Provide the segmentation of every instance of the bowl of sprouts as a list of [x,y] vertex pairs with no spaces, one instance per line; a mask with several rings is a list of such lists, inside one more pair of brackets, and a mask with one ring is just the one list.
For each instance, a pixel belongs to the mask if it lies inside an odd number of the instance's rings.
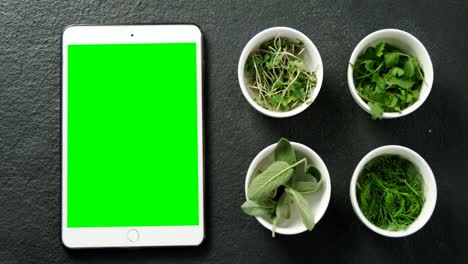
[[253,108],[261,113],[271,117],[282,118],[293,116],[302,112],[310,106],[317,97],[323,82],[323,65],[319,52],[311,40],[303,33],[294,29],[286,27],[273,27],[260,32],[247,43],[242,52],[238,66],[238,78],[243,95]]

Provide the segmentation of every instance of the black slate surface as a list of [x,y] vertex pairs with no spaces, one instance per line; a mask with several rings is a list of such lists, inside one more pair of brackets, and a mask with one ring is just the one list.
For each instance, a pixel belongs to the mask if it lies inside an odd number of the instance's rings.
[[[0,1],[0,263],[301,263],[467,263],[468,174],[468,131],[467,114],[468,52],[466,45],[468,30],[468,1],[322,1],[140,1],[11,1]],[[60,35],[66,25],[80,23],[105,24],[158,23],[185,22],[198,24],[204,32],[206,49],[206,184],[206,239],[201,246],[190,248],[162,248],[72,251],[62,247],[60,236]],[[266,146],[277,141],[282,136],[308,145],[321,155],[329,169],[332,182],[332,197],[328,210],[314,231],[294,236],[281,236],[275,239],[253,219],[244,215],[239,208],[244,199],[243,189],[245,173],[253,157]],[[355,216],[350,203],[348,189],[352,172],[360,158],[374,148],[388,144],[401,144],[421,153],[433,169],[438,186],[438,201],[433,217],[423,229],[410,237],[401,239],[384,238],[367,229]],[[346,79],[347,62],[354,47],[364,36],[376,30],[391,27],[406,30],[421,40],[429,51],[434,65],[435,79],[431,96],[421,108],[409,116],[395,120],[373,121],[353,100],[348,90]],[[254,34],[268,27],[280,25],[293,27],[307,34],[319,49],[324,63],[325,77],[322,89],[315,103],[306,111],[295,117],[281,120],[269,118],[258,113],[243,98],[237,82],[237,64],[242,48]]]

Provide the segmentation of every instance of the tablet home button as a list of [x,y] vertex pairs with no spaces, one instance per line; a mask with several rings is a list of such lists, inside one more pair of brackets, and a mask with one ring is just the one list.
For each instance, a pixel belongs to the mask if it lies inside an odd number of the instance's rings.
[[137,230],[133,229],[132,229],[128,231],[127,236],[127,237],[130,242],[134,242],[138,241],[139,237],[139,234]]

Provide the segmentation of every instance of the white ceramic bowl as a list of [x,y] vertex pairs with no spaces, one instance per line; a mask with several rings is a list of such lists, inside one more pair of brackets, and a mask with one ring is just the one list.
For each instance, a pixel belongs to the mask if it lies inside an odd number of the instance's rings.
[[[314,223],[317,224],[324,214],[328,206],[331,194],[331,184],[329,174],[325,164],[318,154],[308,147],[302,144],[290,142],[296,153],[296,159],[299,160],[307,156],[309,162],[317,167],[321,173],[322,179],[322,185],[319,191],[304,196],[309,204],[314,217]],[[264,170],[272,163],[274,162],[274,151],[278,143],[275,143],[262,150],[253,160],[247,172],[245,184],[245,194],[247,200],[247,191],[254,174],[257,169]],[[290,219],[286,219],[281,221],[276,229],[276,233],[288,235],[297,234],[306,231],[307,229],[303,223],[300,214],[295,206],[293,205]],[[255,217],[265,228],[272,230],[272,224],[261,217]]]
[[245,65],[249,55],[263,43],[266,41],[273,39],[278,36],[293,39],[300,39],[305,45],[305,49],[303,53],[305,63],[307,64],[309,70],[316,72],[317,80],[317,85],[312,89],[311,102],[315,100],[321,88],[323,80],[323,64],[318,50],[309,38],[301,32],[291,28],[285,27],[272,27],[260,32],[251,39],[244,48],[240,57],[238,68],[238,77],[240,86],[244,96],[251,105],[259,112],[271,117],[281,118],[293,116],[300,113],[310,106],[310,103],[305,103],[289,111],[283,112],[269,110],[264,108],[256,103],[253,98],[254,94],[252,90],[248,86],[248,80],[245,75]]
[[354,64],[358,56],[366,49],[371,46],[375,46],[379,43],[383,41],[396,47],[407,53],[417,57],[424,73],[424,80],[421,87],[420,96],[416,102],[400,112],[384,112],[382,118],[398,118],[410,114],[421,106],[425,101],[429,95],[432,87],[434,75],[432,62],[426,49],[418,39],[412,35],[404,31],[396,29],[383,29],[370,34],[360,41],[354,50],[351,56],[348,67],[347,77],[349,89],[354,99],[362,109],[371,114],[370,108],[364,100],[359,95],[356,90],[353,77],[353,70],[351,64]]
[[[357,166],[352,177],[350,185],[350,196],[353,209],[358,217],[368,228],[381,235],[389,237],[404,237],[413,234],[424,226],[430,218],[434,210],[437,198],[437,189],[435,179],[432,171],[427,163],[419,154],[408,148],[396,145],[387,145],[375,149],[364,156]],[[389,154],[398,155],[410,161],[418,168],[423,180],[423,186],[425,201],[420,214],[415,221],[404,230],[394,231],[385,230],[376,226],[367,219],[362,212],[359,206],[356,195],[356,183],[359,176],[365,165],[374,158],[384,154]]]

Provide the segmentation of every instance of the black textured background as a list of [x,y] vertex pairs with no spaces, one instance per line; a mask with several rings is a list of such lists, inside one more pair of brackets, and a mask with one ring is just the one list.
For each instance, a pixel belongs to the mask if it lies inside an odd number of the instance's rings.
[[[303,1],[182,1],[178,0],[158,1],[10,1],[2,0],[0,4],[0,263],[273,263],[458,263],[467,262],[468,172],[468,129],[467,116],[468,98],[467,1],[432,1]],[[60,35],[66,25],[80,23],[104,24],[163,23],[172,22],[196,23],[202,28],[205,38],[206,80],[205,84],[206,126],[206,239],[201,246],[190,248],[163,248],[69,251],[62,246],[60,238]],[[277,141],[282,136],[308,145],[320,154],[329,168],[332,182],[332,198],[327,212],[314,231],[294,236],[281,236],[272,240],[270,233],[253,219],[244,215],[239,208],[244,199],[243,189],[245,173],[253,157],[266,146]],[[355,216],[349,200],[348,187],[353,170],[360,158],[372,149],[385,144],[399,144],[414,149],[426,159],[434,171],[438,187],[438,201],[433,217],[423,229],[410,237],[401,239],[384,238],[367,229]],[[429,51],[434,65],[435,79],[431,96],[421,108],[409,116],[394,120],[373,121],[353,100],[348,90],[346,79],[347,63],[353,48],[366,35],[376,30],[390,27],[406,30],[421,40]],[[254,34],[268,27],[279,25],[293,27],[307,34],[319,49],[324,63],[324,83],[316,102],[306,111],[295,117],[281,120],[269,118],[258,113],[243,98],[237,80],[237,64],[242,48]]]

